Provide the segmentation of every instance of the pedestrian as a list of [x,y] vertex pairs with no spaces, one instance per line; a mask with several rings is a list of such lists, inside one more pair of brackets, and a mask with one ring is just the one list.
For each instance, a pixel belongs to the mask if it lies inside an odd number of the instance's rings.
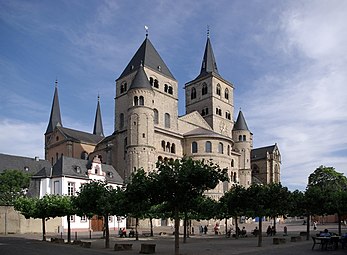
[[285,236],[289,235],[287,233],[287,226],[284,226],[284,236]]
[[206,225],[204,227],[204,234],[207,234],[208,229]]
[[313,223],[314,230],[318,229],[317,228],[317,222],[315,220]]

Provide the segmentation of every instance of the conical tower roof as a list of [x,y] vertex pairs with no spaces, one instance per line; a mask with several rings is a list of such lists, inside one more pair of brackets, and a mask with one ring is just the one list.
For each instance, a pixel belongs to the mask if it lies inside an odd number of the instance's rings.
[[204,54],[202,62],[201,69],[200,73],[196,79],[197,79],[211,73],[217,75],[215,76],[220,76],[218,70],[214,54],[212,48],[211,42],[209,37],[208,36],[206,43]]
[[241,110],[240,110],[238,115],[237,120],[233,128],[233,130],[245,130],[249,131],[248,127],[243,114]]
[[62,126],[62,124],[60,110],[58,95],[57,80],[55,83],[55,88],[52,106],[51,110],[50,117],[46,132],[45,134],[50,133],[53,131],[56,126]]
[[140,67],[137,72],[129,88],[129,91],[133,89],[139,89],[137,88],[153,90],[151,84],[150,84],[147,76],[142,65],[140,65]]
[[117,80],[133,72],[139,68],[141,64],[144,66],[153,70],[161,73],[175,80],[175,79],[165,63],[164,62],[150,41],[146,35],[146,37],[144,41],[141,45],[120,76]]
[[98,99],[96,112],[94,124],[93,134],[95,135],[104,136],[102,121],[101,115],[100,104],[100,98],[98,95]]

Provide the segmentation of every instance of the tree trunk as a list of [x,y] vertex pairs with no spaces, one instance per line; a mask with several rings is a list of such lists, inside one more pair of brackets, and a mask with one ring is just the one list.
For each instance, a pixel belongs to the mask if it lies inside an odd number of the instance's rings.
[[339,213],[337,213],[338,219],[338,232],[339,236],[342,236],[341,223],[341,214]]
[[238,227],[238,218],[239,217],[235,216],[235,238],[238,239],[240,232],[239,234]]
[[105,248],[109,248],[110,244],[109,231],[108,216],[108,215],[107,213],[104,217],[104,221],[105,235]]
[[139,220],[137,216],[135,219],[135,231],[136,235],[135,233],[136,237],[136,241],[140,240],[138,238],[138,222]]
[[42,220],[42,241],[46,241],[46,230],[45,221],[45,217],[43,217]]
[[259,219],[259,227],[258,242],[258,247],[261,247],[262,245],[262,216],[260,216]]
[[184,232],[183,239],[183,243],[186,243],[187,235],[187,214],[185,211],[184,216]]
[[153,233],[153,221],[151,220],[153,220],[151,216],[150,219],[150,235],[152,238],[154,234]]
[[175,229],[175,255],[179,255],[179,225],[180,221],[178,208],[175,208],[174,214],[175,222],[174,221]]
[[71,243],[71,228],[70,215],[67,215],[67,219],[68,231],[68,243]]
[[310,238],[310,214],[307,214],[307,229],[306,236],[306,240],[309,240]]
[[225,232],[227,237],[228,229],[227,222],[228,222],[227,218],[225,218]]
[[277,232],[276,230],[276,216],[273,217],[274,221],[274,229],[276,232],[272,233],[274,234]]

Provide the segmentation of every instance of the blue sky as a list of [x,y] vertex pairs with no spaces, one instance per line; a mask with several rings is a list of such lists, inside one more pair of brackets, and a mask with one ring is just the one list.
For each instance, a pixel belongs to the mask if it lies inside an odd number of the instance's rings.
[[54,89],[54,81],[58,80],[59,95],[63,126],[92,133],[98,93],[101,99],[101,108],[105,134],[109,136],[113,132],[114,112],[115,81],[145,38],[144,25],[149,26],[149,38],[179,83],[179,114],[184,115],[184,84],[196,77],[200,69],[206,38],[206,27],[210,27],[211,39],[219,71],[223,78],[233,83],[235,87],[235,113],[241,107],[249,127],[254,135],[254,148],[278,143],[282,156],[281,180],[283,184],[293,190],[297,188],[303,190],[306,186],[308,175],[321,165],[334,166],[338,172],[347,173],[347,1],[342,0],[290,1],[266,0],[174,1],[154,0],[150,1],[56,0],[43,1],[35,0],[0,0],[0,7],[0,153],[19,155],[32,157],[37,156],[44,157],[44,134],[48,122]]

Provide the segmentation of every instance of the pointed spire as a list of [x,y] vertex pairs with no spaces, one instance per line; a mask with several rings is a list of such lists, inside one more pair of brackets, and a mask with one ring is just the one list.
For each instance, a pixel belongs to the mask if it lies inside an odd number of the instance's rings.
[[153,70],[161,73],[169,77],[170,78],[175,79],[166,65],[148,38],[148,34],[140,47],[130,61],[120,76],[117,80],[118,80],[127,75],[139,69],[142,60],[142,65]]
[[97,107],[96,112],[94,124],[93,134],[95,135],[104,136],[103,129],[101,114],[100,105],[100,96],[98,95]]
[[62,124],[60,110],[58,95],[58,82],[56,79],[55,84],[55,89],[52,106],[50,116],[49,122],[47,127],[46,134],[52,132],[56,126],[62,126]]
[[141,61],[141,63],[140,67],[138,70],[129,88],[129,91],[133,89],[135,89],[139,88],[153,90],[151,84],[150,84],[147,76],[144,70],[144,68]]
[[240,110],[238,115],[237,120],[233,128],[233,130],[245,130],[249,131],[247,124],[243,115],[242,111]]
[[204,76],[205,75],[209,73],[213,73],[219,75],[219,74],[212,47],[210,39],[210,31],[208,27],[207,36],[207,40],[204,53],[201,69],[200,73],[198,77]]

